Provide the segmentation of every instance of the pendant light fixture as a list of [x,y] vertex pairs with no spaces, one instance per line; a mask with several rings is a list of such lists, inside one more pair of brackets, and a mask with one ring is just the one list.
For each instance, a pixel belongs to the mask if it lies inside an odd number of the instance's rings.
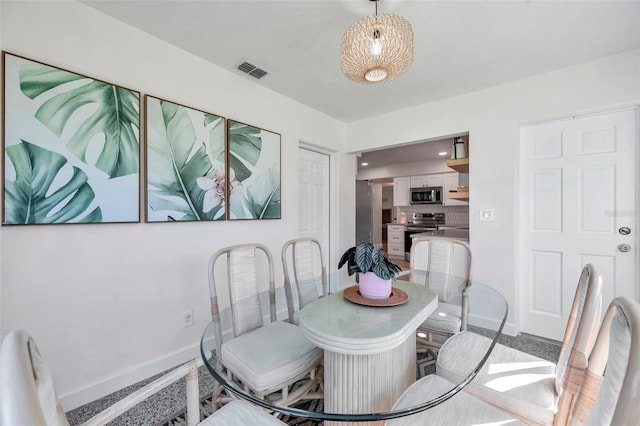
[[410,23],[401,16],[390,14],[377,15],[377,0],[369,0],[375,2],[375,15],[368,16],[360,19],[351,25],[343,35],[341,46],[341,69],[348,78],[359,83],[373,83],[391,80],[406,72],[413,62],[413,31]]

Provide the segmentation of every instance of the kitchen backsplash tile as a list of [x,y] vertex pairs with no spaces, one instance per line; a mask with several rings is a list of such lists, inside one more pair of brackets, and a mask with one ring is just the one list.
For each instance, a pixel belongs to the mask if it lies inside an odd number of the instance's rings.
[[414,213],[427,213],[431,212],[436,213],[446,213],[446,225],[463,226],[469,226],[469,206],[444,206],[435,204],[433,205],[421,205],[401,207],[393,207],[393,223],[399,223],[401,211],[405,211],[408,219]]

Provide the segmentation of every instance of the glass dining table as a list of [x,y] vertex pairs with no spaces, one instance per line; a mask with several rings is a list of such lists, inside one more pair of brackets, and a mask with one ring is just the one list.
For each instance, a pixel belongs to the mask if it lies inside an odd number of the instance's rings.
[[[319,404],[299,403],[294,406],[279,406],[250,394],[226,377],[218,368],[214,328],[212,323],[208,325],[203,334],[200,347],[205,366],[215,380],[223,386],[228,394],[234,398],[243,399],[261,407],[290,416],[314,420],[328,425],[349,422],[361,424],[382,424],[384,420],[412,415],[440,404],[453,396],[471,382],[491,353],[503,328],[507,314],[507,303],[503,296],[493,288],[480,282],[450,275],[429,272],[415,275],[425,284],[399,280],[394,282],[391,303],[358,297],[357,288],[346,287],[307,305],[299,312],[299,325],[302,332],[310,341],[324,350],[324,400]],[[468,330],[489,337],[492,344],[468,354],[470,368],[459,383],[452,383],[450,389],[435,398],[429,397],[412,407],[394,410],[393,404],[410,385],[424,375],[437,373],[432,351],[416,353],[416,335],[418,326],[433,313],[440,299],[451,305],[462,305],[464,292],[468,309]],[[284,300],[284,290],[277,298]]]

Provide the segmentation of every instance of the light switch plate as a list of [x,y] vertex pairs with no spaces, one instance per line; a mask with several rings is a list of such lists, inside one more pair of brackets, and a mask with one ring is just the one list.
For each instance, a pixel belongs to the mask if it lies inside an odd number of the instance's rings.
[[494,221],[494,210],[490,209],[481,209],[480,212],[479,217],[480,221]]

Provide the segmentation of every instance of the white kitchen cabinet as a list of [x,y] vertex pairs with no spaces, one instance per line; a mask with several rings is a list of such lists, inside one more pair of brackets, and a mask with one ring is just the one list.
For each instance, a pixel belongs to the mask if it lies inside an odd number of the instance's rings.
[[425,175],[422,175],[418,176],[411,176],[410,179],[410,187],[412,188],[416,188],[425,186],[424,183],[424,179]]
[[441,174],[432,174],[430,175],[426,175],[424,179],[425,185],[423,186],[430,187],[436,187],[443,186],[443,175]]
[[394,178],[393,201],[394,206],[410,206],[410,177],[398,177]]
[[449,190],[457,190],[459,183],[459,173],[446,173],[442,175],[443,179],[443,205],[445,206],[464,205],[468,205],[468,201],[463,201],[458,199],[454,199],[449,197]]
[[438,187],[443,186],[442,174],[429,174],[427,175],[423,175],[411,176],[410,181],[412,188],[425,187]]
[[389,224],[387,226],[387,253],[388,257],[393,258],[404,259],[405,255],[404,250],[404,238],[406,229],[405,225]]

